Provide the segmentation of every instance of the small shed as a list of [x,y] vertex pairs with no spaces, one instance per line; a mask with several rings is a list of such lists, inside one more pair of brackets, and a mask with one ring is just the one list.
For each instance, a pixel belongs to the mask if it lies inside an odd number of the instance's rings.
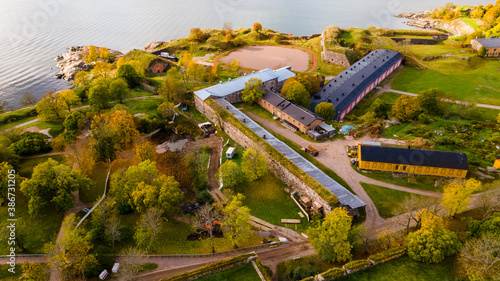
[[340,133],[344,134],[348,134],[350,131],[355,129],[355,127],[351,125],[346,125],[342,126],[342,127],[340,131]]
[[227,151],[226,152],[226,158],[228,159],[232,159],[234,156],[235,152],[235,148],[233,147],[229,147]]
[[495,161],[494,165],[493,166],[494,168],[499,169],[500,169],[500,158],[497,158]]

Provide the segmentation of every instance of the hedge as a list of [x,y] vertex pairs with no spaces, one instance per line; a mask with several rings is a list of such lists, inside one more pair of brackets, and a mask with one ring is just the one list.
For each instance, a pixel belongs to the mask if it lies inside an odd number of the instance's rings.
[[254,252],[251,254],[247,254],[232,258],[227,259],[214,263],[208,265],[204,267],[188,272],[170,278],[164,279],[161,280],[163,281],[175,281],[188,280],[193,277],[199,275],[222,268],[230,266],[240,262],[245,261],[250,257],[255,256]]
[[0,124],[4,124],[15,121],[32,116],[37,115],[36,109],[37,108],[33,106],[28,108],[14,111],[13,112],[5,113],[0,115]]
[[344,265],[345,268],[349,270],[353,270],[364,267],[365,266],[370,264],[368,260],[354,260],[356,261],[352,261]]
[[299,281],[313,281],[316,279],[312,276],[305,278]]
[[386,251],[372,255],[368,258],[371,260],[377,263],[386,261],[390,260],[396,256],[401,254],[405,253],[406,249],[406,246],[401,246],[396,248],[390,249]]
[[343,268],[333,268],[323,273],[321,273],[321,276],[325,279],[323,280],[328,281],[336,279],[344,275],[346,270]]
[[208,99],[204,101],[217,112],[221,118],[228,122],[234,126],[248,137],[255,143],[259,144],[268,154],[282,165],[293,174],[303,181],[306,185],[310,187],[328,203],[332,206],[338,205],[338,199],[329,191],[313,178],[295,165],[292,161],[287,158],[275,148],[265,141],[220,105],[212,99]]
[[259,259],[254,260],[254,261],[264,277],[265,280],[267,281],[271,281],[272,279],[272,272],[269,268],[264,266],[260,261],[260,259]]

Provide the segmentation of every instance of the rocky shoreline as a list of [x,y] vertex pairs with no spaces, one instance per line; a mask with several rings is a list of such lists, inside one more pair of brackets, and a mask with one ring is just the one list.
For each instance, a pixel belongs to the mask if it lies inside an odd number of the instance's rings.
[[[84,55],[88,54],[89,46],[74,46],[68,48],[66,53],[64,53],[54,58],[57,63],[57,67],[61,70],[59,73],[54,76],[58,79],[64,79],[68,81],[73,80],[76,74],[80,71],[88,71],[94,67],[94,63],[86,63],[84,60]],[[109,50],[111,55],[118,57],[124,55],[120,52],[115,50]]]
[[430,15],[431,11],[426,11],[414,13],[403,13],[395,16],[401,18],[410,19],[411,21],[403,22],[407,25],[417,27],[425,29],[434,29],[443,31],[447,32],[452,36],[458,36],[470,34],[475,32],[475,29],[459,19],[449,21],[432,19]]

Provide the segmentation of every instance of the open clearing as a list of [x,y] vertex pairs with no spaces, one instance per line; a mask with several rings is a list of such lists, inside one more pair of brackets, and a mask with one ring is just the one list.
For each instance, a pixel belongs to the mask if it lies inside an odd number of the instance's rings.
[[272,46],[250,46],[232,52],[220,60],[224,63],[229,64],[234,60],[238,60],[240,67],[260,70],[267,68],[276,69],[287,66],[291,66],[293,71],[303,72],[308,70],[309,66],[309,54],[300,50],[296,49]]

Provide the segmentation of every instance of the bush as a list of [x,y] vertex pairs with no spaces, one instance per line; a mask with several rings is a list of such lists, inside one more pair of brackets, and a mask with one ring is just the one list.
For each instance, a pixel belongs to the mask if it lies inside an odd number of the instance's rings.
[[406,249],[405,245],[400,247],[395,248],[379,253],[375,254],[370,256],[369,259],[377,263],[382,262],[384,262],[392,259],[397,256],[402,254],[405,253]]
[[47,136],[41,133],[33,132],[26,132],[21,135],[21,139],[10,146],[17,154],[22,156],[25,155],[48,152],[52,149],[50,145],[46,142]]
[[204,203],[211,203],[213,202],[213,198],[211,194],[205,189],[204,189],[197,194],[197,198],[203,202]]
[[369,260],[354,260],[356,261],[352,261],[346,264],[345,263],[345,268],[351,270],[353,270],[361,268],[370,264],[368,261]]
[[147,134],[152,132],[163,127],[166,123],[165,119],[156,117],[143,117],[138,119],[138,130],[139,132]]
[[328,281],[336,279],[344,275],[345,273],[345,269],[343,268],[333,268],[321,274],[325,281]]

